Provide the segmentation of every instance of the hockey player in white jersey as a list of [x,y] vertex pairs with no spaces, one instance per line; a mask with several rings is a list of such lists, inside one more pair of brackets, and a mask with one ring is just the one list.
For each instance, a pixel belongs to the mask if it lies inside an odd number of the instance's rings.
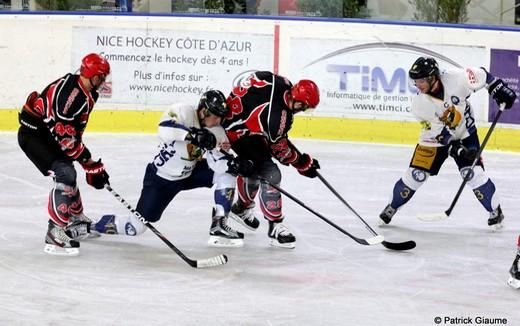
[[[246,165],[221,153],[220,149],[229,150],[230,146],[224,130],[220,125],[221,119],[227,114],[228,110],[225,97],[220,91],[210,90],[202,95],[198,107],[182,104],[174,105],[162,115],[158,128],[161,141],[157,155],[147,166],[143,182],[143,187],[136,209],[148,222],[157,222],[168,205],[180,191],[203,187],[211,187],[215,184],[214,198],[215,204],[213,208],[209,244],[213,246],[238,247],[243,246],[243,233],[238,232],[227,225],[227,217],[233,200],[236,181],[236,176],[226,172],[239,173],[248,173],[240,170]],[[134,216],[104,215],[94,226],[98,232],[110,234],[124,234],[134,237],[144,232],[146,226]]]
[[[421,123],[423,127],[408,169],[403,176],[394,186],[390,203],[385,208],[379,216],[383,225],[390,223],[396,211],[411,199],[414,194],[427,180],[429,176],[437,175],[442,165],[449,155],[453,157],[463,178],[468,172],[480,148],[480,144],[477,133],[474,114],[468,99],[472,93],[487,86],[489,93],[498,104],[504,103],[507,109],[511,108],[516,98],[516,94],[500,79],[494,77],[483,68],[456,68],[440,72],[438,64],[434,58],[419,57],[414,63],[409,71],[409,76],[414,82],[419,91],[418,95],[413,99],[411,109],[412,113]],[[482,159],[480,157],[467,183],[473,190],[476,197],[489,214],[488,225],[495,230],[501,228],[504,217],[499,200],[495,192],[495,184],[487,176],[484,170]]]

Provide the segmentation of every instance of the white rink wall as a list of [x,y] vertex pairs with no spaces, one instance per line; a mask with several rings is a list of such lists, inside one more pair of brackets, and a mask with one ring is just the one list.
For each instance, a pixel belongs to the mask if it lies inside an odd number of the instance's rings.
[[[259,69],[276,70],[292,79],[313,78],[321,86],[324,110],[316,111],[315,115],[336,116],[359,116],[367,118],[398,119],[408,115],[406,106],[413,92],[406,82],[406,71],[418,55],[438,55],[441,66],[447,68],[456,64],[463,66],[480,66],[490,69],[491,49],[520,50],[520,45],[517,41],[518,31],[389,24],[381,24],[312,20],[243,19],[160,16],[51,15],[26,15],[0,15],[3,36],[0,42],[0,58],[5,66],[0,84],[0,108],[16,108],[27,94],[36,87],[42,87],[61,74],[78,68],[81,57],[88,52],[98,52],[109,57],[113,69],[111,91],[98,107],[109,109],[155,109],[171,102],[172,95],[178,100],[191,101],[198,97],[197,93],[209,87],[230,88],[236,77],[245,71]],[[401,106],[403,112],[356,113],[351,106],[363,102],[369,94],[371,103]],[[481,121],[487,120],[487,94],[480,92],[472,96]],[[339,93],[350,95],[355,99],[333,98]],[[130,90],[129,86],[134,84],[143,88]],[[144,89],[145,85],[157,87],[151,91]],[[356,45],[362,49],[352,50]]]

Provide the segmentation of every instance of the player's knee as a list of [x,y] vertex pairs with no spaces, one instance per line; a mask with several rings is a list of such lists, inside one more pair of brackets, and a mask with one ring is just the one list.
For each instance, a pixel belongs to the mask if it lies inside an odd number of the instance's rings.
[[482,167],[480,166],[475,166],[472,172],[470,167],[465,167],[459,170],[462,178],[465,178],[468,173],[470,173],[467,183],[473,189],[475,189],[483,185],[487,182],[489,178],[486,175]]
[[272,163],[274,164],[268,166],[261,171],[261,176],[269,182],[269,183],[277,185],[281,183],[282,176],[279,168],[276,164]]
[[126,235],[131,236],[137,236],[145,232],[146,230],[146,226],[136,217],[132,215],[129,222],[127,222],[124,226],[124,231]]
[[216,186],[217,190],[229,188],[235,188],[236,182],[236,177],[233,176],[227,173],[215,173],[214,178],[214,183]]
[[404,184],[408,187],[414,191],[417,191],[427,180],[429,176],[429,173],[425,171],[419,169],[413,168],[410,167],[405,173],[405,174],[402,179]]
[[56,183],[60,183],[68,186],[75,187],[76,183],[77,174],[72,162],[64,161],[56,161],[51,165],[51,169],[54,173]]

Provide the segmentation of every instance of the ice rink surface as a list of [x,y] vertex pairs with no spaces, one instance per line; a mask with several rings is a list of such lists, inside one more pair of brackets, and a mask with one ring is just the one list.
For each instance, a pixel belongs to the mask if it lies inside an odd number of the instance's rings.
[[[487,227],[488,213],[483,209],[469,189],[465,190],[451,216],[446,221],[425,223],[417,219],[415,214],[443,211],[448,207],[461,182],[453,160],[446,162],[439,176],[430,179],[409,203],[398,212],[390,226],[378,227],[377,216],[386,204],[394,184],[407,168],[414,147],[295,140],[301,150],[313,154],[321,162],[322,174],[374,229],[389,241],[416,240],[417,248],[408,252],[393,252],[380,245],[361,246],[285,197],[284,204],[287,225],[297,237],[296,249],[292,250],[268,247],[266,220],[256,232],[246,231],[245,247],[233,249],[216,249],[207,246],[213,192],[206,188],[183,193],[175,199],[155,227],[190,258],[201,259],[224,253],[229,257],[228,265],[207,269],[192,269],[149,230],[140,237],[108,236],[82,242],[80,256],[63,258],[43,254],[43,245],[47,222],[46,203],[52,180],[40,175],[18,147],[15,133],[2,133],[0,137],[0,284],[0,325],[310,325],[411,326],[434,325],[434,317],[449,318],[470,317],[475,326],[477,318],[507,318],[507,325],[520,325],[520,293],[507,287],[508,270],[515,254],[515,241],[520,229],[520,155],[485,151],[484,158],[488,174],[495,182],[505,216],[505,229],[494,234]],[[95,157],[103,157],[113,188],[134,205],[138,198],[145,166],[153,158],[158,141],[154,135],[86,135],[85,141]],[[302,177],[292,168],[282,167],[283,177],[282,187],[348,231],[360,237],[371,236],[363,224],[345,208],[319,180]],[[83,171],[78,167],[78,177],[86,214],[94,219],[108,213],[127,214],[126,209],[107,191],[93,189],[85,184]]]

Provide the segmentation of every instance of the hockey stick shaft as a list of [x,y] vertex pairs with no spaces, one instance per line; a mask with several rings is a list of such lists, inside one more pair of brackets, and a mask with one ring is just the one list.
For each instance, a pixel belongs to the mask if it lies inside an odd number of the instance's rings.
[[473,170],[479,160],[482,153],[496,125],[505,107],[505,103],[501,103],[498,111],[482,143],[470,168],[464,177],[462,182],[450,206],[445,212],[446,216],[450,215],[458,200],[464,188],[464,187],[471,177],[473,173]]
[[364,245],[371,245],[381,243],[385,239],[381,236],[377,235],[374,237],[369,239],[365,239],[359,238],[351,234],[340,227],[322,215],[306,205],[300,200],[280,187],[274,184],[263,178],[260,178],[260,181],[272,187],[292,200],[301,206],[327,223],[335,228],[342,233],[346,235],[358,243]]
[[138,212],[120,195],[109,185],[105,183],[105,188],[137,218],[156,235],[171,249],[189,265],[194,268],[199,268],[216,266],[226,264],[228,259],[225,255],[221,255],[214,257],[206,259],[200,260],[193,260],[189,258],[181,251],[176,247],[160,232]]
[[[368,230],[375,236],[378,236],[377,232],[373,230],[370,226],[347,202],[332,186],[317,170],[316,172],[318,177],[327,188],[347,207],[354,215],[360,219]],[[409,241],[398,243],[389,242],[385,240],[382,243],[382,245],[389,249],[396,250],[406,250],[413,249],[416,245],[414,241]]]

